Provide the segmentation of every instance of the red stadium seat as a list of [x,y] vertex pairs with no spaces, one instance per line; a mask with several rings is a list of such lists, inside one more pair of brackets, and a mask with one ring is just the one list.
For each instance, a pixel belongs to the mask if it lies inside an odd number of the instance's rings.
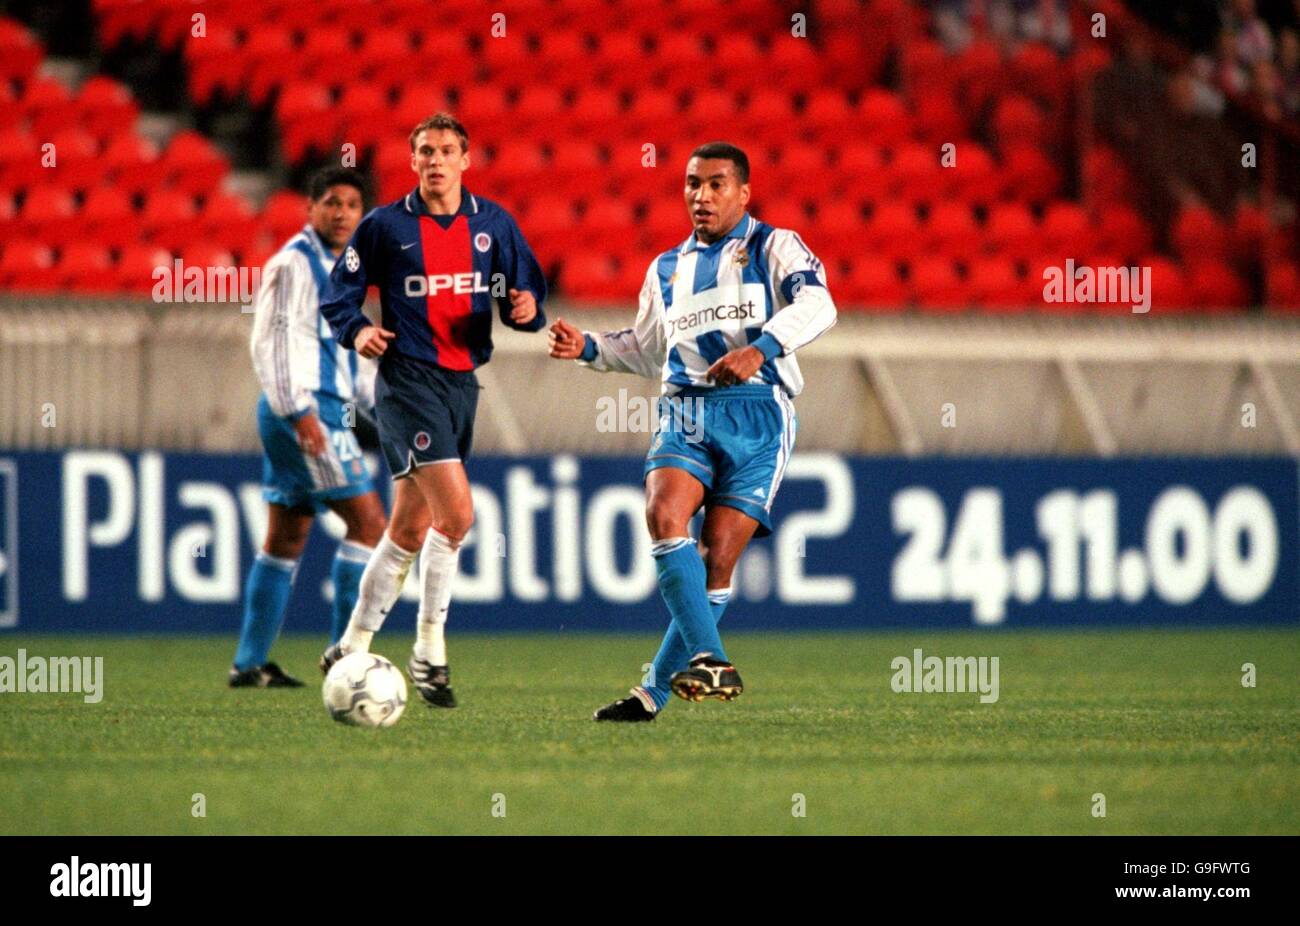
[[950,259],[938,257],[921,257],[910,263],[909,276],[910,289],[916,302],[920,305],[943,311],[957,311],[968,307],[968,298],[964,285],[957,274],[955,266]]
[[563,96],[556,87],[549,85],[533,85],[526,86],[516,100],[508,118],[517,131],[525,133],[543,131],[558,123],[565,108]]
[[98,158],[99,145],[94,135],[73,124],[47,137],[54,147],[56,165],[46,171],[51,180],[74,190],[84,191],[103,182],[104,169]]
[[942,167],[941,174],[945,181],[944,190],[956,198],[971,205],[988,206],[999,198],[1001,193],[997,166],[986,149],[977,142],[969,140],[954,141],[952,151],[954,159],[949,166]]
[[807,211],[801,202],[793,198],[773,198],[751,205],[751,212],[760,220],[775,227],[799,230],[807,226],[809,220]]
[[145,293],[153,289],[155,268],[172,269],[172,253],[165,248],[154,245],[133,245],[121,249],[122,253],[117,260],[117,289],[129,293]]
[[1012,54],[1008,63],[1011,77],[1017,87],[1025,89],[1052,105],[1059,105],[1068,93],[1070,76],[1067,64],[1055,51],[1042,43],[1025,43]]
[[946,143],[954,143],[966,137],[968,128],[966,117],[960,111],[951,95],[947,94],[930,94],[921,97],[917,102],[915,116],[913,120],[913,130],[915,137],[936,148]]
[[1004,153],[1002,160],[1002,176],[1004,189],[1014,198],[1023,202],[1034,204],[1045,203],[1057,194],[1060,184],[1060,173],[1040,148],[1019,145]]
[[1210,259],[1200,259],[1190,267],[1188,273],[1191,296],[1198,308],[1207,311],[1230,310],[1246,306],[1250,297],[1244,282],[1226,264]]
[[841,284],[844,294],[842,298],[845,303],[863,305],[879,310],[900,311],[906,308],[909,299],[907,288],[899,276],[896,266],[893,261],[879,256],[864,256],[853,262],[849,272]]
[[307,221],[306,198],[302,195],[289,190],[278,190],[265,201],[261,215],[262,222],[270,231],[277,243],[286,240],[300,230]]
[[903,202],[887,202],[877,206],[866,224],[863,235],[864,249],[867,253],[879,254],[894,259],[911,257],[920,247],[919,233],[920,225],[913,207]]
[[15,190],[25,189],[44,181],[47,169],[41,165],[41,149],[35,137],[25,130],[16,126],[0,128],[0,189]]
[[26,195],[17,224],[24,234],[48,245],[57,246],[77,235],[76,202],[71,190],[65,187],[48,184],[31,188]]
[[856,113],[843,92],[833,88],[825,88],[812,91],[806,103],[801,118],[802,123],[811,129],[820,137],[825,138],[843,134],[854,128]]
[[1159,255],[1145,255],[1137,264],[1143,267],[1149,267],[1151,271],[1150,304],[1152,313],[1161,312],[1179,313],[1194,308],[1194,301],[1185,276],[1176,263],[1166,257]]
[[[247,67],[246,49],[240,45],[237,30],[214,21],[202,41],[185,42],[182,54],[188,66],[189,96],[199,106],[209,105],[218,94],[233,97]],[[288,50],[287,33],[279,33],[286,41],[286,45],[280,60],[291,61]]]
[[889,146],[901,143],[909,133],[910,117],[902,100],[895,94],[881,88],[874,88],[864,93],[853,115],[863,136],[878,144]]
[[1023,259],[1038,247],[1039,229],[1030,211],[1020,203],[1005,203],[993,207],[987,217],[985,246],[989,251],[1014,259]]
[[1094,239],[1093,229],[1087,213],[1076,203],[1060,201],[1054,203],[1046,210],[1040,229],[1040,251],[1061,261],[1072,258],[1079,262],[1085,260],[1086,252]]
[[1017,94],[1007,94],[1000,99],[995,107],[992,121],[995,135],[1001,147],[1019,143],[1026,143],[1037,146],[1043,146],[1048,141],[1048,121],[1036,103],[1024,96]]
[[1240,202],[1234,214],[1230,231],[1230,249],[1234,259],[1244,262],[1249,261],[1253,256],[1264,253],[1271,228],[1267,215],[1261,207]]
[[12,240],[5,243],[0,258],[0,288],[19,291],[48,291],[57,287],[57,276],[52,248],[38,242]]
[[25,78],[32,74],[44,56],[44,49],[33,33],[15,20],[0,18],[0,80],[17,79]]
[[89,78],[83,83],[76,97],[76,104],[80,112],[78,122],[81,127],[101,139],[106,139],[132,130],[140,110],[127,87],[110,78],[97,75]]
[[1139,256],[1148,252],[1152,246],[1153,238],[1149,225],[1132,207],[1115,204],[1104,209],[1093,224],[1093,236],[1098,247],[1115,253],[1127,265],[1134,264]]
[[851,197],[857,202],[878,202],[887,196],[889,179],[885,169],[884,157],[881,147],[875,143],[857,141],[847,143],[837,149],[835,161],[838,169],[838,178],[835,189],[837,193]]
[[115,288],[117,275],[108,248],[99,243],[90,241],[75,241],[62,248],[60,258],[55,270],[59,287],[81,293],[94,292],[110,292]]
[[228,161],[213,143],[197,132],[187,130],[179,133],[172,138],[162,157],[160,164],[165,180],[179,189],[194,194],[202,194],[214,188],[229,171]]
[[780,132],[796,124],[794,105],[789,93],[777,87],[759,87],[750,93],[744,107],[732,117],[738,120],[740,131],[751,136],[763,137],[775,132]]
[[936,204],[931,210],[923,231],[924,246],[936,254],[959,259],[977,252],[983,239],[983,231],[976,222],[969,207],[963,203],[946,202]]
[[689,135],[707,137],[717,134],[718,127],[728,124],[739,108],[733,94],[722,90],[706,88],[701,88],[692,93],[681,115],[683,130]]
[[948,65],[956,80],[962,105],[968,110],[977,111],[1002,93],[1009,75],[999,49],[992,40],[980,39],[973,42]]
[[625,116],[626,124],[630,131],[654,141],[666,140],[676,136],[678,107],[676,96],[666,90],[654,88],[642,90],[636,94]]
[[1186,262],[1195,259],[1206,259],[1223,260],[1227,254],[1228,234],[1225,226],[1210,208],[1200,205],[1189,205],[1181,209],[1174,221],[1171,236],[1176,251]]
[[596,130],[603,130],[620,119],[621,105],[617,93],[605,87],[593,86],[579,91],[567,113],[567,118],[575,132],[588,132]]
[[1013,261],[1004,257],[975,258],[968,263],[967,292],[972,305],[998,312],[1023,310],[1041,301],[1041,293],[1034,292],[1030,282],[1021,278]]
[[223,244],[233,249],[254,236],[258,226],[257,216],[251,205],[242,197],[222,192],[215,192],[207,196],[199,216],[199,231],[211,241]]
[[632,206],[621,199],[601,198],[587,205],[582,217],[580,236],[583,247],[598,252],[612,253],[618,249],[611,245],[616,241],[627,241],[633,239],[637,230]]
[[945,169],[940,164],[940,151],[925,145],[910,143],[896,149],[888,168],[891,189],[894,194],[909,203],[931,203],[940,196],[946,179],[943,174]]
[[87,195],[79,216],[82,231],[87,237],[111,247],[119,248],[135,240],[138,233],[136,226],[136,214],[129,196],[119,187],[102,187],[92,191]]
[[37,75],[27,81],[18,102],[18,108],[23,118],[29,121],[31,130],[37,137],[46,138],[61,129],[74,125],[77,120],[77,105],[67,86],[61,80]]
[[153,192],[146,201],[140,218],[141,228],[151,241],[174,251],[193,240],[197,235],[196,219],[197,211],[192,197],[183,190],[165,188]]
[[151,140],[132,134],[123,134],[115,137],[101,156],[100,161],[109,182],[128,195],[142,195],[158,183],[160,175],[159,162],[160,154],[157,144]]

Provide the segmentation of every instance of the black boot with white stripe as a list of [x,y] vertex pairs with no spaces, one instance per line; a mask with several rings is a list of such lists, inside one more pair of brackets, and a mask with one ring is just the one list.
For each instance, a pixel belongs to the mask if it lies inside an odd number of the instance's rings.
[[686,700],[697,702],[707,698],[714,698],[729,702],[743,693],[743,683],[737,670],[728,662],[716,659],[711,654],[703,654],[693,659],[686,670],[673,674],[670,680],[670,687],[677,696]]

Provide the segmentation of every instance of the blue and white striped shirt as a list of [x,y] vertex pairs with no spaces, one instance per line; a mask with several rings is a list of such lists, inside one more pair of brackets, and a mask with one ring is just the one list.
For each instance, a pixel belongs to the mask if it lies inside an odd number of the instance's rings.
[[824,267],[795,232],[761,223],[746,213],[732,231],[714,244],[704,245],[693,235],[676,248],[663,252],[650,265],[640,295],[638,314],[633,328],[603,333],[586,332],[588,346],[579,362],[599,371],[628,372],[662,380],[662,393],[670,395],[687,386],[708,387],[707,370],[729,351],[752,344],[762,352],[766,361],[748,383],[780,386],[792,398],[803,390],[803,378],[793,353],[834,326],[837,311],[827,289]]

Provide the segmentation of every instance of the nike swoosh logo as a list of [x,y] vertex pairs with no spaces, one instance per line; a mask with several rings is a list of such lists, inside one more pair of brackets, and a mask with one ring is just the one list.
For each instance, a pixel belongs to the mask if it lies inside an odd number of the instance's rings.
[[401,250],[405,250],[415,246],[418,242],[411,242],[413,243],[405,244],[401,245]]

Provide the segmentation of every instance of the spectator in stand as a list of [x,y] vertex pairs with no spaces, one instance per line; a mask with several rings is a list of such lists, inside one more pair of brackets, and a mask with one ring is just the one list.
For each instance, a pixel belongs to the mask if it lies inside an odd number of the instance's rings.
[[932,10],[936,35],[950,52],[957,53],[969,45],[973,38],[986,32],[1008,44],[1019,41],[1048,43],[1061,51],[1069,50],[1071,42],[1071,27],[1068,3],[1064,0],[930,0],[927,4]]
[[1257,13],[1255,0],[1232,0],[1222,14],[1223,25],[1236,36],[1236,58],[1244,67],[1251,68],[1260,61],[1272,60],[1273,54],[1273,42],[1271,30],[1267,24]]
[[1245,93],[1249,87],[1249,74],[1238,54],[1239,43],[1237,34],[1231,29],[1225,27],[1220,31],[1216,58],[1213,64],[1213,84],[1226,95],[1234,97]]
[[1287,115],[1300,115],[1300,36],[1294,28],[1288,28],[1281,31],[1279,38],[1279,47],[1278,78],[1280,86],[1280,99],[1282,111]]

